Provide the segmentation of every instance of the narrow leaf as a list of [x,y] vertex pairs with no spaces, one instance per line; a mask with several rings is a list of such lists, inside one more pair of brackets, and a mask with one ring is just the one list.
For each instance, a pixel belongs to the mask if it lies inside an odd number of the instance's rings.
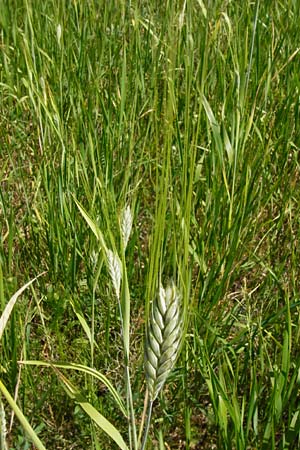
[[20,361],[21,364],[40,366],[48,367],[52,367],[70,370],[74,370],[83,372],[97,379],[104,384],[112,395],[124,416],[127,417],[127,413],[124,405],[122,400],[120,396],[107,377],[95,369],[87,367],[87,366],[79,364],[67,363],[53,363],[44,361],[34,360],[29,360],[27,361]]
[[99,240],[101,246],[105,253],[106,255],[107,251],[107,247],[102,233],[100,229],[93,219],[88,214],[78,201],[77,201],[75,197],[74,200],[81,214],[98,240]]
[[15,304],[18,299],[18,298],[26,289],[28,287],[39,277],[46,273],[47,272],[43,272],[33,279],[31,280],[18,290],[11,298],[5,308],[1,316],[0,321],[0,341],[1,339],[4,331],[11,313]]
[[6,399],[24,429],[30,438],[37,449],[38,450],[46,450],[45,446],[42,443],[31,426],[26,418],[4,385],[0,379],[0,389],[2,393]]
[[74,398],[75,402],[79,404],[82,408],[97,425],[118,445],[121,450],[129,450],[121,435],[117,429],[89,403],[81,393],[70,380],[65,377],[57,368],[55,371],[66,388],[68,392],[69,391],[71,398]]
[[71,304],[76,315],[87,337],[90,343],[92,343],[92,337],[90,328],[87,323],[84,317],[73,302],[72,300],[71,303]]
[[98,426],[116,442],[120,449],[125,450],[129,450],[121,435],[117,429],[102,415],[88,402],[80,399],[75,400],[79,403],[82,408]]

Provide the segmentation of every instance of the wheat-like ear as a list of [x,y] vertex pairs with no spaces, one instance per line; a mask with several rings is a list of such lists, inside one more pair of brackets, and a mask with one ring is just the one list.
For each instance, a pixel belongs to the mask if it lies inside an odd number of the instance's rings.
[[109,273],[114,287],[115,293],[118,299],[120,298],[120,288],[122,276],[122,265],[119,256],[111,250],[107,250],[107,257]]
[[128,204],[124,210],[123,210],[121,218],[121,232],[123,243],[124,249],[126,249],[131,232],[133,220],[131,210]]
[[7,450],[8,448],[6,441],[7,432],[6,423],[6,419],[4,407],[2,402],[2,398],[0,396],[0,440],[1,450]]
[[145,368],[150,400],[154,401],[164,384],[177,358],[182,335],[181,300],[181,295],[173,282],[165,290],[161,285],[158,295],[154,301],[148,323],[147,329],[145,349]]

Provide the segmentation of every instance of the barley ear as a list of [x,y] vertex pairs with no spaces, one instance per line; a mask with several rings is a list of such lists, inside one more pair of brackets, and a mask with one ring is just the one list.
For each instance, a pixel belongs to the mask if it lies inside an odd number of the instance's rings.
[[0,396],[0,446],[1,450],[7,450],[8,448],[6,441],[7,433],[6,423],[6,419],[4,407],[2,402],[2,398]]
[[122,265],[119,256],[111,250],[107,250],[107,257],[109,273],[114,287],[115,293],[118,299],[120,298],[120,288],[122,276]]
[[161,285],[158,294],[153,303],[147,326],[145,349],[145,369],[150,400],[154,401],[162,388],[173,367],[178,355],[182,336],[182,319],[181,296],[175,284],[171,283],[165,290]]
[[129,206],[127,204],[127,207],[123,210],[121,218],[121,232],[123,243],[124,249],[126,249],[131,232],[133,220],[132,218],[132,214]]

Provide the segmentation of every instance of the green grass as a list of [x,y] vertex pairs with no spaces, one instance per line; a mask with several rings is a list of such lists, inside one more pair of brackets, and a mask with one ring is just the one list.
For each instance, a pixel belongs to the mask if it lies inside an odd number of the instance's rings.
[[[146,387],[144,369],[144,335],[151,305],[160,283],[176,280],[182,294],[186,333],[180,357],[154,407],[148,449],[296,449],[300,447],[299,388],[300,379],[299,334],[300,289],[299,280],[300,227],[299,154],[300,143],[299,8],[296,0],[243,2],[209,1],[131,1],[0,0],[0,294],[1,312],[17,289],[46,270],[18,299],[2,337],[0,351],[0,379],[47,449],[106,449],[117,448],[89,417],[97,412],[106,417],[122,435],[129,447],[128,425],[106,384],[84,372],[54,366],[58,363],[84,365],[98,371],[112,383],[124,405],[131,389],[137,430],[142,420]],[[10,450],[35,448],[4,397],[0,397],[6,414],[7,442]],[[120,255],[124,274],[119,305],[107,266],[106,247]],[[120,231],[120,216],[127,204],[133,213],[133,229],[125,252]],[[44,365],[18,363],[22,360],[43,361]],[[123,372],[130,369],[130,382]],[[83,398],[91,405],[85,408]]]

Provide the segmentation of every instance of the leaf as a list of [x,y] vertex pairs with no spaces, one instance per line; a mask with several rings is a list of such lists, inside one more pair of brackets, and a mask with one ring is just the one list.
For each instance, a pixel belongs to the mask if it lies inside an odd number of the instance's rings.
[[19,296],[39,277],[45,274],[47,272],[43,272],[20,288],[11,298],[5,308],[1,316],[0,321],[0,341],[1,339],[4,331],[11,313],[15,304],[18,299]]
[[220,126],[217,121],[209,104],[205,96],[202,93],[202,103],[203,105],[212,130],[216,145],[217,150],[219,154],[221,160],[222,160],[222,156],[223,144],[220,130]]
[[112,395],[124,416],[127,418],[127,413],[125,407],[121,398],[118,393],[109,380],[105,376],[95,369],[79,364],[67,363],[60,363],[54,362],[56,363],[34,360],[29,361],[21,361],[18,363],[29,365],[42,366],[47,367],[76,370],[83,372],[96,378],[104,384]]
[[64,385],[71,398],[74,398],[75,402],[79,404],[82,408],[97,425],[109,436],[114,440],[121,450],[129,450],[121,435],[117,429],[101,414],[88,402],[82,394],[58,369],[54,367],[57,374],[61,381]]
[[[45,446],[42,443],[31,426],[26,418],[18,406],[15,401],[11,396],[4,385],[0,379],[0,390],[14,412],[27,434],[30,438],[37,449],[38,450],[46,450]],[[26,284],[23,288],[25,289]]]
[[98,226],[81,205],[76,199],[74,196],[74,200],[81,214],[93,232],[96,237],[99,241],[101,246],[104,251],[105,255],[107,252],[107,247],[102,233],[99,227]]
[[102,415],[88,402],[80,398],[74,400],[80,404],[82,408],[98,426],[110,436],[117,444],[122,450],[129,450],[121,435],[117,429]]
[[81,313],[78,308],[72,300],[70,302],[74,312],[76,315],[87,337],[90,343],[92,343],[92,336],[91,331],[84,317]]

